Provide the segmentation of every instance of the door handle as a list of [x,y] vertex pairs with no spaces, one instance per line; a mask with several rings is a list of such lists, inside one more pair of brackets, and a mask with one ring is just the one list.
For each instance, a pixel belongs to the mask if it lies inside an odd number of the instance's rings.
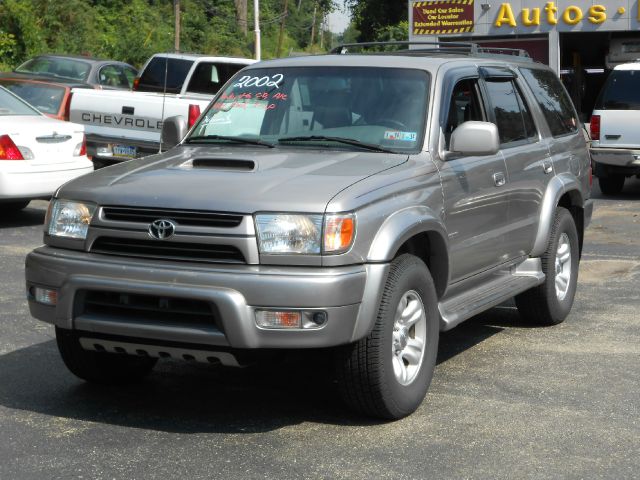
[[506,183],[506,178],[503,172],[498,172],[493,174],[493,178],[495,186],[499,187],[505,185]]
[[552,172],[553,170],[553,166],[552,162],[547,160],[548,161],[543,161],[543,169],[545,174],[548,174]]

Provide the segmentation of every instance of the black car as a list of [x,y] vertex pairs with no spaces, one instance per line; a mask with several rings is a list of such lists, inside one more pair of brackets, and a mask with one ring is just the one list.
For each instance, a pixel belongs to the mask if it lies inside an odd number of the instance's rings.
[[40,55],[24,62],[14,70],[14,74],[22,77],[39,78],[44,77],[86,83],[97,88],[112,89],[130,89],[137,74],[137,70],[132,66],[126,63],[112,60],[108,60],[82,56],[62,55]]

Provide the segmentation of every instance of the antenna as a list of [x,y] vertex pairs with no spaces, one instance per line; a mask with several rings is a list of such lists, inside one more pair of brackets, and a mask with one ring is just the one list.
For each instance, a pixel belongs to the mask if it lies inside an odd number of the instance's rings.
[[[161,115],[161,120],[163,124],[164,122],[165,103],[166,97],[167,82],[168,70],[168,55],[165,54],[165,65],[164,78],[163,93],[163,97]],[[162,153],[162,144],[163,140],[162,135],[162,130],[161,133],[159,145],[159,149],[158,153]]]

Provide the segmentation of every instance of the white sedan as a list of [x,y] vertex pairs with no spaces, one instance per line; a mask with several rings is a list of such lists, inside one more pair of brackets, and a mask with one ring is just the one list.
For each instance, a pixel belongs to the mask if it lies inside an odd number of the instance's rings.
[[31,199],[49,197],[64,183],[86,173],[93,171],[93,163],[87,158],[84,126],[46,117],[33,107],[4,88],[0,86],[0,214],[25,208]]

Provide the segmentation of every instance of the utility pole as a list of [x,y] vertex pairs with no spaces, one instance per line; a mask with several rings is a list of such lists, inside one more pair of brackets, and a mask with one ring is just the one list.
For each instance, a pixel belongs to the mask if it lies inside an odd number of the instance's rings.
[[174,50],[177,54],[180,50],[180,11],[181,13],[180,4],[180,0],[174,0],[174,16],[175,20],[174,39]]
[[259,0],[254,0],[254,21],[255,43],[255,58],[257,61],[261,60],[261,47],[260,38],[259,15]]
[[288,12],[288,0],[284,0],[284,11],[280,27],[280,30],[278,40],[277,48],[276,57],[280,57],[284,33],[285,23]]

